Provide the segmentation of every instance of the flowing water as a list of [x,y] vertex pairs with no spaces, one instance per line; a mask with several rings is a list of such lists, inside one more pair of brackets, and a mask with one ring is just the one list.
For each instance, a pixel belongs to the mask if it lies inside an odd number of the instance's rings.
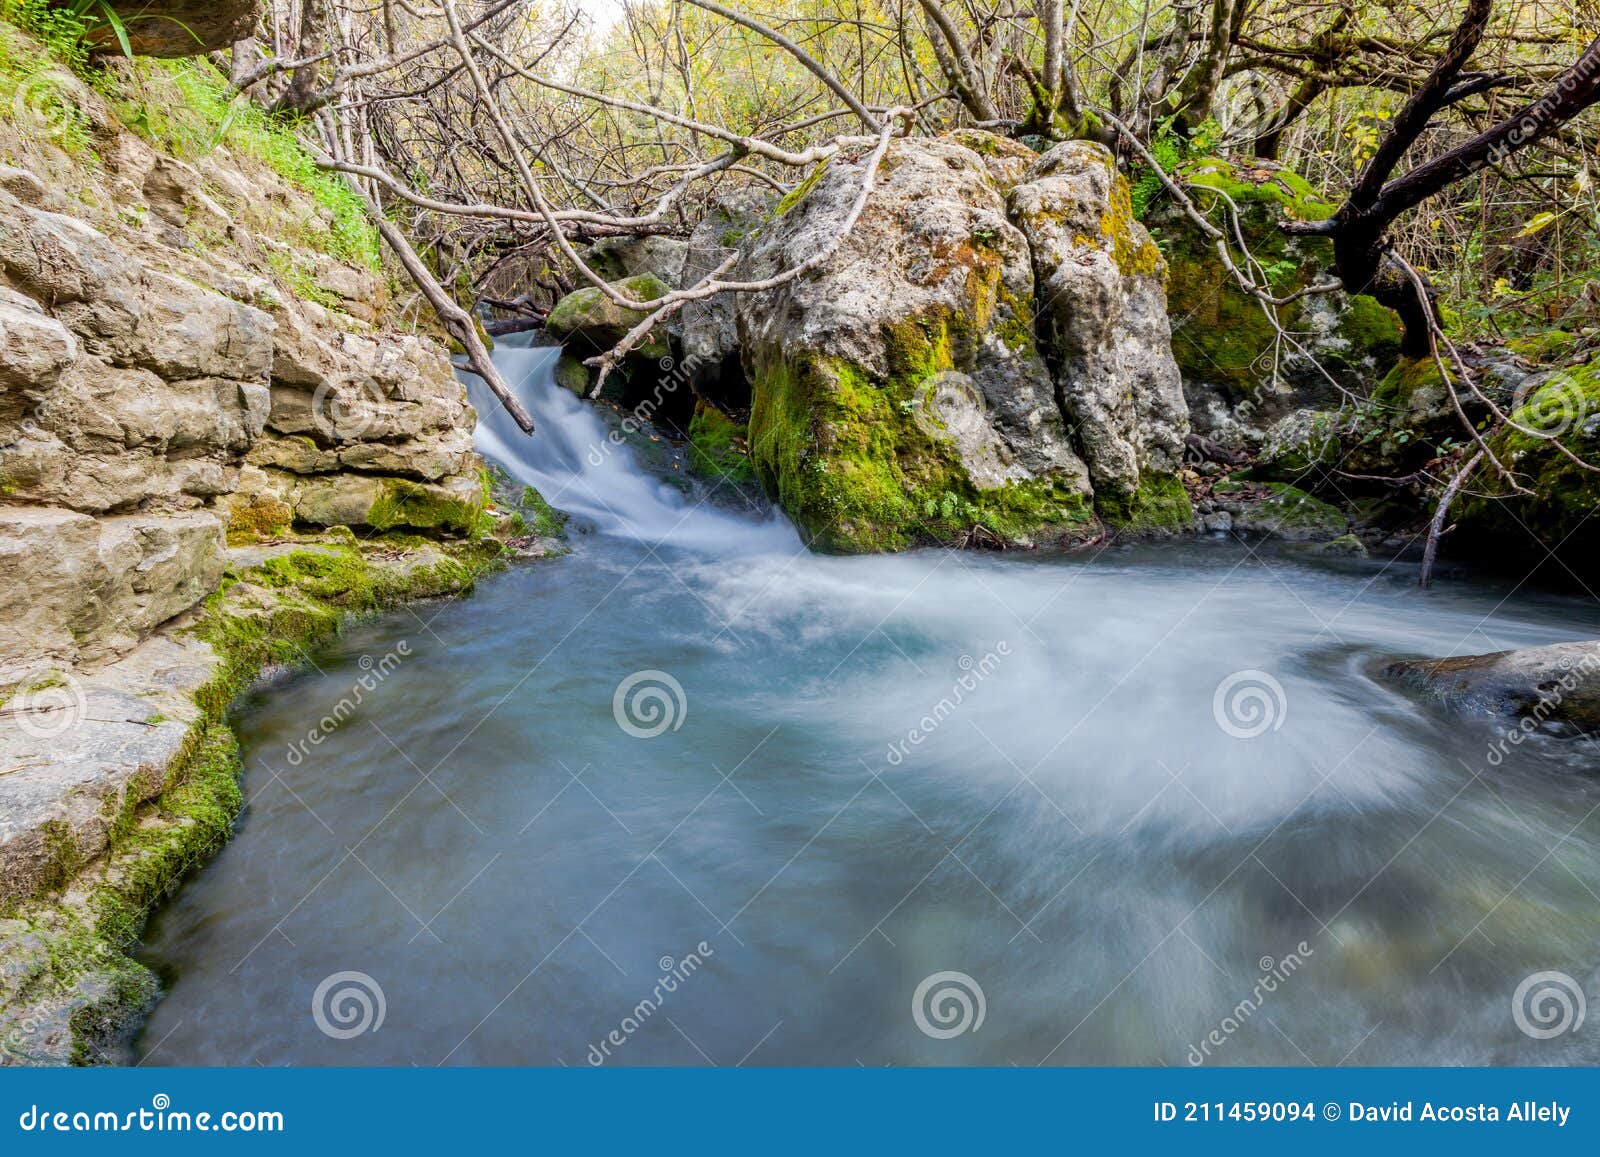
[[1382,656],[1474,652],[1600,634],[1597,606],[1457,577],[1422,595],[1410,565],[1326,560],[1227,541],[1155,545],[1057,557],[931,552],[868,558],[813,557],[781,518],[734,513],[649,477],[591,409],[550,385],[551,351],[504,349],[499,356],[541,425],[527,441],[480,398],[480,447],[575,516],[572,554],[486,579],[473,599],[417,607],[353,631],[317,658],[316,670],[243,705],[247,803],[236,839],[153,920],[143,955],[168,986],[138,1045],[150,1064],[1420,1064],[1597,1062],[1595,1032],[1562,1032],[1561,995],[1600,992],[1600,764],[1588,742],[1546,737],[1496,751],[1494,727],[1419,705],[1370,675]]

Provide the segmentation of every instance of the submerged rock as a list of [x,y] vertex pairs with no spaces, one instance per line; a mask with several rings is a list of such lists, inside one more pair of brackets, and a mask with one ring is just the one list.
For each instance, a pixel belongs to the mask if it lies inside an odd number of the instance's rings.
[[1416,659],[1391,662],[1382,669],[1385,676],[1399,681],[1456,710],[1523,718],[1531,724],[1555,720],[1587,733],[1600,731],[1600,641],[1583,641],[1446,659]]
[[1339,510],[1303,491],[1283,483],[1223,481],[1213,488],[1213,508],[1231,515],[1231,529],[1295,541],[1333,541],[1347,536],[1348,520]]
[[1093,483],[1097,510],[1111,524],[1180,527],[1192,519],[1188,499],[1176,476],[1190,422],[1178,366],[1174,359],[1162,281],[1166,264],[1143,226],[1133,218],[1128,188],[1107,148],[1090,142],[1070,141],[1057,146],[1037,161],[1010,195],[1011,214],[1029,243],[1036,276],[1040,332]]
[[[1081,538],[1093,531],[1088,471],[1072,447],[1050,374],[1033,337],[1033,269],[1027,241],[1009,219],[995,182],[978,154],[951,141],[906,139],[892,143],[862,218],[825,264],[810,276],[737,300],[736,313],[744,372],[751,383],[750,457],[759,477],[819,548],[842,551],[899,549],[919,543],[957,541],[979,532],[1010,543]],[[750,242],[745,265],[754,276],[770,276],[804,261],[831,243],[859,193],[868,146],[863,143],[832,159],[778,205]]]

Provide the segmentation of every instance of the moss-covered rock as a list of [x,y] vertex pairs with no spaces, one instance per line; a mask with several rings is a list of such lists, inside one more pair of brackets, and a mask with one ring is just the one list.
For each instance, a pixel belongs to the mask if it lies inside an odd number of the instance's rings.
[[692,471],[710,481],[741,485],[755,480],[755,473],[749,459],[747,439],[747,426],[736,422],[710,404],[702,402],[697,407],[688,429],[689,463]]
[[[596,286],[589,286],[567,295],[553,308],[546,321],[546,329],[549,334],[577,347],[599,352],[612,348],[648,315],[642,311],[623,307]],[[655,275],[647,273],[614,282],[613,287],[629,300],[640,302],[654,301],[670,292],[669,286]],[[661,334],[654,333],[634,351],[639,357],[659,359],[668,355],[667,337],[663,327]]]
[[1231,514],[1233,529],[1299,541],[1327,541],[1336,539],[1348,532],[1348,521],[1338,509],[1293,486],[1274,482],[1242,482],[1230,480],[1218,483],[1213,490],[1215,506]]
[[[1339,393],[1317,367],[1319,362],[1340,386],[1362,393],[1398,356],[1401,329],[1396,315],[1367,296],[1338,293],[1307,296],[1277,310],[1278,320],[1304,351],[1283,340],[1259,300],[1243,292],[1216,256],[1215,246],[1169,199],[1159,198],[1147,217],[1168,261],[1167,295],[1172,322],[1173,349],[1184,378],[1197,431],[1220,442],[1255,447],[1268,424],[1297,407],[1317,408],[1337,399]],[[1237,207],[1240,231],[1280,297],[1331,277],[1332,249],[1327,239],[1287,237],[1280,227],[1285,221],[1316,221],[1330,216],[1335,207],[1296,173],[1266,162],[1208,158],[1190,164],[1180,174],[1212,221],[1232,234],[1230,204]]]
[[[1049,372],[1033,341],[1033,276],[1026,242],[1011,222],[983,159],[952,140],[894,141],[862,218],[823,267],[807,278],[737,301],[742,366],[753,387],[748,437],[750,461],[760,479],[819,548],[840,551],[890,550],[934,542],[1032,542],[1083,537],[1093,525],[1086,471],[1071,447]],[[744,266],[756,277],[794,266],[831,244],[860,189],[865,148],[842,154],[808,178],[751,239]]]
[[1464,547],[1492,550],[1510,548],[1518,557],[1540,562],[1544,550],[1558,551],[1559,557],[1589,562],[1600,547],[1600,474],[1572,459],[1600,467],[1600,359],[1532,377],[1509,415],[1512,422],[1488,441],[1493,454],[1531,495],[1519,495],[1486,463],[1454,509],[1460,524],[1458,535]]
[[1088,141],[1067,141],[1040,157],[1009,197],[1011,216],[1028,240],[1037,283],[1039,330],[1078,446],[1087,463],[1100,516],[1113,525],[1142,530],[1188,526],[1193,514],[1176,476],[1190,424],[1179,369],[1173,357],[1162,280],[1164,260],[1143,226],[1134,219],[1128,187],[1108,148]]

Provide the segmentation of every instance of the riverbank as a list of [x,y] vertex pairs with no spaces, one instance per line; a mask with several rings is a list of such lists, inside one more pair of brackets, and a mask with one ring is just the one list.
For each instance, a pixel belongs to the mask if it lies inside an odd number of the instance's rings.
[[241,806],[238,745],[228,721],[228,708],[242,692],[313,665],[312,654],[357,621],[420,601],[465,597],[484,573],[559,549],[549,535],[559,525],[530,526],[540,510],[518,511],[515,496],[504,492],[497,500],[499,534],[450,541],[394,536],[362,540],[347,532],[288,537],[274,542],[230,549],[222,585],[200,607],[159,629],[124,658],[90,673],[58,673],[13,695],[0,711],[0,937],[0,1063],[70,1064],[127,1062],[127,1043],[158,995],[156,978],[129,958],[150,911],[226,842]]

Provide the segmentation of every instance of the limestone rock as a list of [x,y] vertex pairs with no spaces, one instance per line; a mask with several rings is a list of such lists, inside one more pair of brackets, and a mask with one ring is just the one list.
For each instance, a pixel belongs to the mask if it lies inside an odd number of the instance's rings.
[[[260,0],[160,0],[151,4],[140,0],[111,0],[110,5],[124,22],[131,49],[137,55],[164,57],[195,56],[231,47],[234,42],[253,35],[260,16]],[[92,34],[92,41],[101,51],[114,54],[123,51],[112,29],[104,28]]]
[[[1084,536],[1092,525],[1087,474],[1069,440],[1050,374],[1033,340],[1033,271],[1025,238],[1006,218],[1004,201],[980,156],[952,141],[908,139],[892,143],[861,219],[819,270],[775,289],[739,297],[735,306],[743,369],[751,384],[750,458],[764,484],[821,548],[848,551],[898,549],[919,542],[960,540],[976,534],[1014,543]],[[860,190],[868,146],[863,143],[835,157],[775,207],[773,218],[748,238],[744,268],[758,278],[798,265],[831,245]]]
[[597,240],[588,250],[586,261],[594,271],[607,280],[616,281],[647,275],[653,276],[669,287],[677,287],[683,284],[685,265],[692,248],[692,242],[654,235],[631,237],[610,237]]
[[1133,219],[1127,186],[1107,148],[1090,142],[1069,141],[1040,157],[1010,197],[1012,215],[1031,246],[1046,354],[1052,361],[1077,441],[1084,454],[1102,515],[1118,522],[1154,521],[1186,526],[1191,516],[1175,480],[1189,423],[1179,370],[1172,354],[1162,277],[1165,263],[1142,225]]

